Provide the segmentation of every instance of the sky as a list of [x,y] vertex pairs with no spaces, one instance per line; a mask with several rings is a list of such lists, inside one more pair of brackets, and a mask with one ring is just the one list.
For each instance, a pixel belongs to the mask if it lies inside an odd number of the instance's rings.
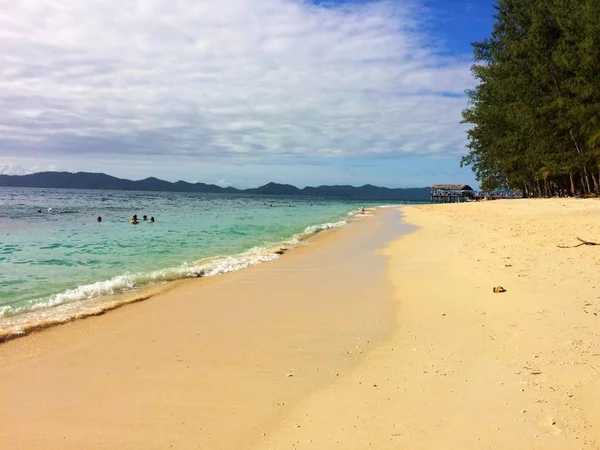
[[330,184],[370,184],[392,187],[427,186],[438,183],[476,183],[470,168],[460,168],[460,157],[466,153],[466,125],[461,124],[461,111],[469,105],[464,92],[476,85],[471,75],[472,55],[470,43],[490,36],[494,0],[22,0],[7,2],[0,10],[0,173],[21,174],[49,170],[101,172],[133,180],[153,176],[171,181],[182,180],[248,188],[272,181],[300,186]]

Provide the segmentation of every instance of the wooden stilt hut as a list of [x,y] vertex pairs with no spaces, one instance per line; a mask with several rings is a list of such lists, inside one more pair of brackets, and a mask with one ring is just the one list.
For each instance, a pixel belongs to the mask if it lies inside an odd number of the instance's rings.
[[473,189],[469,185],[449,184],[440,184],[432,186],[430,200],[431,203],[457,203],[464,201],[472,196]]

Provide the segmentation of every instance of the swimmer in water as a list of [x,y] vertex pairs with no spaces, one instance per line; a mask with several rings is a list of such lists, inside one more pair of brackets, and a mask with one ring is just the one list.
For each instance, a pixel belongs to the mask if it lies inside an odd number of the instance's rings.
[[150,223],[154,223],[155,221],[154,217],[152,216],[150,219]]
[[147,219],[147,215],[144,215],[143,218],[144,222],[145,221],[149,220]]
[[97,221],[98,222],[100,222],[98,223],[102,222],[102,217],[100,216],[98,216]]
[[139,222],[137,216],[138,215],[134,215],[130,222],[132,224],[138,224]]

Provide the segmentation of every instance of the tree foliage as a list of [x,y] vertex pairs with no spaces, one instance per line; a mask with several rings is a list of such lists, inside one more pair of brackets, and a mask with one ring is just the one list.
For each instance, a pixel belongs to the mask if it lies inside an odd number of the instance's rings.
[[469,106],[463,113],[463,123],[472,124],[468,132],[468,154],[461,159],[461,166],[471,166],[484,191],[502,188],[521,189],[526,195],[547,196],[559,189],[569,192],[587,194],[600,191],[600,19],[600,2],[585,0],[498,0],[496,5],[495,24],[490,38],[473,44],[475,63],[471,70],[478,83],[476,88],[468,92]]

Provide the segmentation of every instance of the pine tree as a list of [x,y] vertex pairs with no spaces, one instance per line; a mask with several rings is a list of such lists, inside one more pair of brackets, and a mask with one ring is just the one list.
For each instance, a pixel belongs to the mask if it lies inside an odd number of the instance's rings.
[[521,189],[526,195],[549,196],[557,189],[587,193],[600,191],[600,23],[600,2],[588,2],[584,0],[498,0],[495,17],[496,21],[490,38],[473,44],[475,63],[471,71],[480,84],[473,90],[467,92],[471,104],[463,113],[463,122],[473,125],[468,131],[468,153],[461,161],[461,166],[471,166],[485,191],[501,188]]

